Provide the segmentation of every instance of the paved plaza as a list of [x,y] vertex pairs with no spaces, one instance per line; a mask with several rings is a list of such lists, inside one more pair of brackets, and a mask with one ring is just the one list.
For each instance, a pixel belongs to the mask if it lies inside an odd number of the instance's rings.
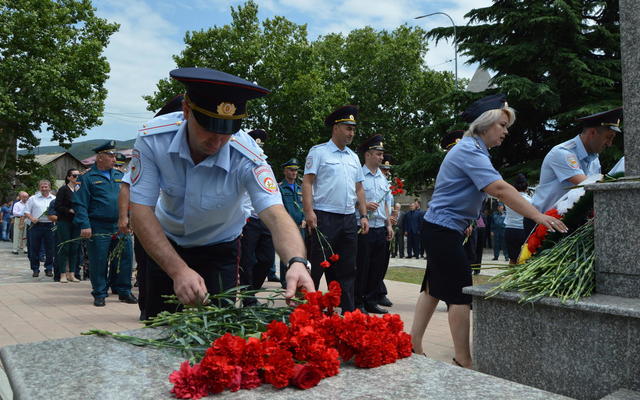
[[[103,329],[116,332],[140,327],[138,306],[119,302],[117,296],[112,295],[107,298],[106,308],[95,308],[90,292],[91,288],[89,281],[60,284],[41,273],[39,278],[32,278],[28,261],[25,255],[12,255],[9,242],[0,242],[0,347],[20,343],[26,343],[78,336],[83,332],[92,329]],[[450,363],[453,355],[452,343],[447,320],[446,307],[441,303],[430,324],[424,340],[424,347],[429,357]],[[393,281],[386,281],[390,298],[394,304],[390,311],[399,314],[404,322],[406,330],[410,328],[416,299],[419,289],[419,285]],[[425,268],[425,259],[391,259],[391,266],[404,266],[418,268]],[[485,262],[491,262],[489,253],[485,253]]]

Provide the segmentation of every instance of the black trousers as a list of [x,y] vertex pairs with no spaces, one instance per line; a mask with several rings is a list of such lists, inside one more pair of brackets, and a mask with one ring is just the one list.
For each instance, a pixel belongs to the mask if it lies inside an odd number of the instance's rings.
[[249,285],[251,289],[256,290],[261,288],[275,260],[275,252],[273,243],[271,233],[261,220],[256,218],[249,218],[243,229],[241,241],[240,276],[240,285]]
[[413,233],[409,232],[407,235],[407,255],[410,259],[412,257],[419,258],[420,254],[421,246],[420,240],[421,242],[421,237],[420,233]]
[[327,239],[334,253],[339,255],[340,259],[328,268],[322,268],[319,264],[330,257],[331,251],[328,245],[318,239],[319,233],[315,231],[311,232],[308,236],[307,244],[309,260],[312,265],[312,277],[317,290],[322,276],[326,273],[327,282],[338,281],[342,287],[341,307],[343,312],[355,310],[355,279],[356,275],[357,227],[355,214],[338,214],[315,210],[319,230]]
[[144,320],[147,319],[145,311],[146,283],[145,279],[146,269],[147,255],[141,242],[134,233],[133,238],[133,245],[136,264],[136,281],[138,289],[138,304],[140,311],[140,320]]
[[526,240],[532,232],[536,226],[536,225],[535,221],[525,217],[523,217],[524,240]]
[[[209,293],[217,293],[238,286],[238,260],[240,248],[240,242],[239,238],[232,241],[213,245],[185,248],[169,240],[178,254],[186,263],[190,267],[203,277]],[[173,281],[151,257],[147,257],[145,278],[144,311],[147,319],[155,316],[162,311],[176,312],[182,307],[178,305],[165,303],[162,295],[174,295]]]
[[385,259],[382,272],[381,273],[381,277],[378,283],[377,289],[374,295],[376,301],[382,300],[388,293],[386,286],[384,282],[384,278],[386,275],[389,265],[391,253],[390,242],[386,240],[385,247]]
[[357,308],[367,304],[376,306],[379,294],[379,283],[384,278],[385,268],[385,264],[387,260],[387,252],[386,227],[379,228],[370,228],[368,234],[358,234],[358,246],[356,263],[355,303]]
[[402,258],[404,258],[405,250],[405,242],[404,231],[400,229],[395,229],[395,232],[394,247],[391,255],[395,257],[399,255]]
[[[476,247],[475,260],[473,260],[473,264],[482,264],[482,259],[484,247],[485,240],[486,228],[482,227],[477,227],[475,230],[477,233]],[[481,270],[473,270],[473,274],[479,274]]]

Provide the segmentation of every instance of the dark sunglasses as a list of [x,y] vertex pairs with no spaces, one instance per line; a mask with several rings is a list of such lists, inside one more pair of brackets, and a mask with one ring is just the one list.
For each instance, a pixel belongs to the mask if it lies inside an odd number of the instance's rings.
[[72,174],[68,176],[71,177],[77,178],[79,175],[80,174]]

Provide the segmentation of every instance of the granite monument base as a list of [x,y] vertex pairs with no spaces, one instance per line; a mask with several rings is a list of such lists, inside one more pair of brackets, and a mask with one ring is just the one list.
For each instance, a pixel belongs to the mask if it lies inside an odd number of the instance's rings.
[[640,297],[640,265],[637,254],[637,246],[638,224],[640,220],[640,189],[640,182],[636,181],[623,182],[599,183],[587,186],[587,189],[594,192],[594,206],[597,217],[595,221],[596,281],[596,291],[601,294],[626,297]]
[[[171,399],[169,375],[184,360],[180,355],[169,351],[133,346],[108,338],[85,336],[75,338],[9,346],[0,349],[0,357],[9,377],[15,400],[34,399],[98,399],[102,400],[151,399]],[[392,364],[373,369],[359,369],[348,364],[342,366],[339,375],[321,381],[319,385],[306,391],[290,388],[278,390],[268,385],[252,390],[242,390],[234,393],[226,392],[210,397],[220,399],[357,399],[390,399],[475,400],[480,399],[503,400],[560,400],[566,397],[419,356],[415,355]],[[134,335],[146,336],[154,333],[149,329],[132,331]]]
[[473,356],[476,369],[481,372],[552,392],[584,400],[599,399],[620,389],[640,390],[640,299],[627,298],[596,294],[580,301],[563,304],[559,299],[545,298],[533,305],[517,303],[523,296],[513,292],[502,293],[490,298],[485,298],[486,293],[493,285],[466,287],[464,292],[473,296]]

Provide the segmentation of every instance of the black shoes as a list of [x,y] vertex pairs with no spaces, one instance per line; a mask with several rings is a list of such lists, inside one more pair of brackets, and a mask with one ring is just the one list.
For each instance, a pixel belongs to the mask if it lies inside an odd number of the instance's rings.
[[271,276],[273,277],[268,277],[268,282],[280,282],[280,279],[276,276]]
[[386,314],[389,312],[386,310],[381,308],[376,304],[369,304],[365,305],[366,312],[377,314]]
[[32,277],[37,278],[35,277],[39,277],[39,271],[34,271],[32,275]]
[[120,301],[123,302],[130,304],[137,304],[138,302],[137,298],[132,294],[130,293],[127,294],[118,296]]
[[393,305],[393,304],[386,295],[380,300],[378,301],[378,305],[386,307],[392,307]]
[[53,272],[49,270],[45,270],[45,275],[48,277],[53,277]]
[[102,298],[95,298],[94,301],[94,306],[99,307],[104,307],[105,305],[105,298],[101,297]]

